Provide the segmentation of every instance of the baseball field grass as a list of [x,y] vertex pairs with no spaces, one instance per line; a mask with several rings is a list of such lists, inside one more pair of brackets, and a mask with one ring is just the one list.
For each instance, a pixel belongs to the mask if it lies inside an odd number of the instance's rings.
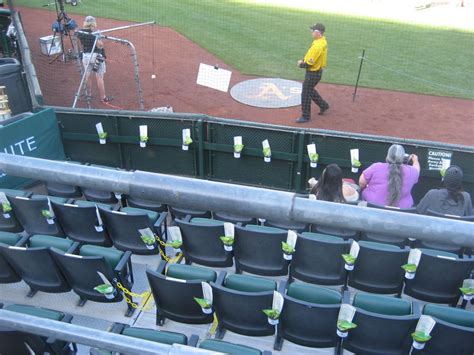
[[[328,66],[323,77],[323,82],[351,85],[355,83],[360,64],[362,51],[366,49],[366,59],[363,63],[360,86],[474,99],[474,32],[414,25],[392,21],[346,16],[309,10],[257,5],[249,1],[195,0],[103,0],[97,1],[84,0],[76,7],[65,5],[68,15],[80,14],[139,22],[156,21],[159,25],[170,26],[244,74],[302,80],[304,71],[296,67],[296,61],[302,57],[311,43],[311,34],[308,27],[316,22],[323,22],[326,26],[326,35],[329,46]],[[41,7],[52,0],[14,0],[14,4],[20,6]],[[54,4],[49,9],[54,12]]]

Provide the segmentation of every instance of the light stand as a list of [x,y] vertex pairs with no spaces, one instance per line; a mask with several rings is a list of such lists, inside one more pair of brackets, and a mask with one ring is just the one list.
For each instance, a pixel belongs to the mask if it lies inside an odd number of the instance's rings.
[[65,50],[64,43],[64,36],[69,36],[72,48],[75,48],[70,35],[70,31],[74,31],[77,27],[77,23],[66,14],[64,7],[64,0],[55,0],[55,4],[57,16],[56,22],[54,22],[52,26],[53,34],[52,40],[48,56],[50,56],[53,45],[55,42],[56,35],[60,35],[60,46],[61,52],[56,55],[49,63],[51,64],[57,60],[62,55],[63,62],[67,62],[68,57]]

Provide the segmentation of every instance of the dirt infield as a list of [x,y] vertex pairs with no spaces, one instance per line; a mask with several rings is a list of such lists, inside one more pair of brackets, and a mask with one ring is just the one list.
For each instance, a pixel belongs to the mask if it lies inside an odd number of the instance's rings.
[[[310,122],[298,125],[294,121],[300,114],[299,107],[280,109],[265,109],[248,106],[233,100],[229,93],[224,93],[200,86],[195,83],[200,63],[215,64],[232,71],[231,87],[244,80],[255,78],[241,74],[180,34],[169,28],[155,26],[153,30],[142,31],[138,41],[133,42],[137,49],[141,83],[144,95],[145,109],[161,106],[171,105],[176,112],[204,113],[213,116],[292,126],[316,128],[405,138],[429,140],[474,146],[474,100],[458,99],[363,88],[359,88],[356,101],[352,102],[353,87],[323,83],[318,86],[321,94],[332,106],[323,117],[317,115],[317,107],[313,106],[313,116]],[[51,105],[72,106],[79,76],[76,62],[64,63],[59,61],[48,65],[49,58],[41,53],[39,38],[50,34],[50,25],[55,18],[51,11],[19,8],[46,103]],[[122,88],[124,69],[120,67],[120,61],[114,61],[114,53],[108,53],[109,64],[106,79],[109,94],[116,96],[116,106],[126,109],[138,109],[136,97]],[[122,21],[99,19],[99,27],[110,28],[128,24]],[[91,105],[95,108],[111,108],[100,104],[96,98]],[[82,23],[83,17],[71,15],[78,23]],[[151,78],[152,73],[156,75],[156,79]]]

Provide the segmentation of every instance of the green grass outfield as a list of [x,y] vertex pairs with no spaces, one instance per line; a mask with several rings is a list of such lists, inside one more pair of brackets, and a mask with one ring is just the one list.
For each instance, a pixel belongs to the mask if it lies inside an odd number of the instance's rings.
[[[83,0],[77,8],[66,5],[66,12],[73,17],[74,13],[132,21],[143,22],[155,20],[159,25],[170,26],[244,74],[301,80],[304,72],[296,67],[296,61],[303,56],[311,41],[311,36],[308,26],[316,22],[325,23],[329,49],[328,66],[323,78],[324,82],[352,85],[356,82],[362,49],[366,49],[368,61],[364,62],[360,86],[474,99],[474,33],[460,30],[427,27],[387,21],[271,6],[258,6],[245,1],[199,0]],[[39,7],[54,0],[14,0],[15,5]]]

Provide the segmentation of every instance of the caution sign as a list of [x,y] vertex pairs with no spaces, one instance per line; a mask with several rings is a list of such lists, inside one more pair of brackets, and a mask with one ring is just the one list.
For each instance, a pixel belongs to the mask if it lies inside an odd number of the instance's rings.
[[452,152],[447,151],[433,150],[428,150],[427,161],[428,170],[434,170],[441,171],[442,169],[446,169],[450,166],[452,157]]

